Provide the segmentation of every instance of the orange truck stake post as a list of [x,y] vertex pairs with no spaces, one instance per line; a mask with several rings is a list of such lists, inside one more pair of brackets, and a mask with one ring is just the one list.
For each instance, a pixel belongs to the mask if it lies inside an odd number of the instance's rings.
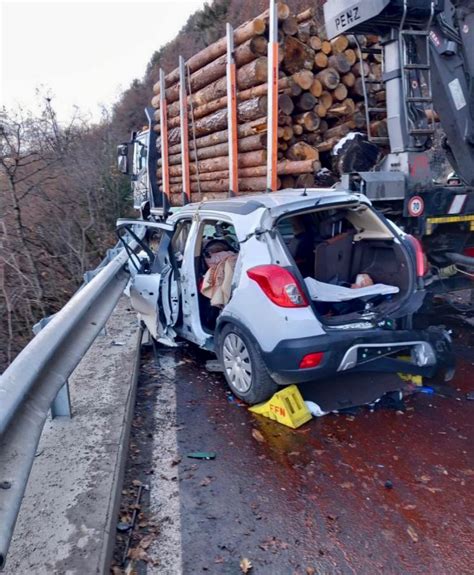
[[180,96],[180,126],[181,148],[182,180],[183,187],[182,198],[183,205],[185,205],[191,201],[190,173],[189,162],[189,143],[188,120],[188,101],[186,85],[186,74],[184,57],[180,56],[179,59],[179,72],[180,78],[179,82]]
[[234,56],[234,30],[228,22],[226,27],[227,35],[227,105],[228,127],[229,171],[229,195],[234,196],[239,193],[238,172],[238,144],[237,121],[237,97],[236,74],[236,66]]
[[169,170],[168,155],[168,137],[167,114],[167,107],[165,91],[166,87],[165,82],[165,77],[163,69],[160,69],[160,117],[161,139],[162,178],[163,194],[163,213],[166,217],[170,206]]
[[278,134],[278,32],[278,21],[277,4],[275,0],[271,0],[269,9],[270,21],[270,26],[268,50],[268,108],[267,119],[268,123],[267,134],[267,191],[277,191],[277,160],[278,144],[277,140]]

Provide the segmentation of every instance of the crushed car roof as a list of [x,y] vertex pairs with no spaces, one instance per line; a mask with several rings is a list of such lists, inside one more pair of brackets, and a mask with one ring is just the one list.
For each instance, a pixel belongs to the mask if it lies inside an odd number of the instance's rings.
[[317,189],[288,189],[270,193],[251,194],[247,194],[236,197],[219,200],[212,200],[189,204],[179,209],[179,213],[182,214],[189,211],[193,212],[199,209],[206,210],[232,213],[236,213],[240,215],[247,215],[260,208],[274,208],[282,206],[288,207],[292,204],[296,204],[300,203],[306,199],[310,201],[319,200],[330,198],[335,201],[352,199],[355,200],[360,200],[360,195],[331,188]]

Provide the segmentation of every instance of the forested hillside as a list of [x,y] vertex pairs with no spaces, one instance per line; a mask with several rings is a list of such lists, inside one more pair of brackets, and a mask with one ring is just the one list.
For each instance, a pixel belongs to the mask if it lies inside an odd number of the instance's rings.
[[[268,6],[267,0],[216,0],[191,16],[175,40],[150,55],[150,62],[143,62],[144,75],[133,82],[99,124],[91,125],[83,120],[79,111],[67,127],[58,123],[54,110],[54,99],[42,97],[42,113],[37,117],[23,110],[0,110],[0,372],[4,369],[31,337],[33,323],[61,308],[80,284],[85,271],[94,267],[115,241],[114,226],[116,219],[130,211],[129,182],[115,170],[115,145],[128,137],[131,130],[139,128],[144,124],[144,109],[150,102],[160,66],[167,72],[176,67],[179,54],[187,58],[223,35],[227,20],[236,26],[264,11]],[[292,0],[287,3],[297,12],[311,5],[307,0]]]

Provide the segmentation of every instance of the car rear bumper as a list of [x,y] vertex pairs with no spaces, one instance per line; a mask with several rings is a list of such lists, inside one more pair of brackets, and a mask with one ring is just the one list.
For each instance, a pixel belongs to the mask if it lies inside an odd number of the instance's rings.
[[[438,370],[443,369],[448,373],[452,373],[454,369],[454,359],[451,347],[451,340],[447,332],[441,328],[431,327],[427,330],[393,330],[375,329],[368,331],[332,331],[323,336],[283,340],[270,352],[262,352],[266,365],[273,379],[280,385],[305,382],[319,379],[345,371],[370,371],[394,373],[399,372],[408,373],[430,377],[434,376]],[[317,367],[304,369],[298,368],[304,356],[316,352],[323,352],[323,359]]]

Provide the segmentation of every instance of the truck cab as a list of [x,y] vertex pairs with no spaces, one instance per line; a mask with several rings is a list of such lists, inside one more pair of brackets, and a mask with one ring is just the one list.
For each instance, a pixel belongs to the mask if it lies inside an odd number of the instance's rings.
[[117,148],[117,166],[119,171],[130,178],[133,197],[133,207],[139,211],[141,217],[146,217],[151,213],[160,220],[166,215],[166,204],[163,194],[159,193],[156,175],[156,168],[158,159],[157,146],[157,135],[153,128],[153,112],[152,108],[145,108],[145,115],[148,121],[148,126],[143,127],[140,131],[132,132],[129,141],[121,143]]
[[134,209],[141,209],[144,203],[148,201],[149,178],[147,166],[148,148],[148,130],[139,132],[133,142],[132,157],[132,184]]
[[133,196],[133,207],[138,210],[142,210],[144,205],[148,202],[149,178],[147,162],[148,162],[148,149],[149,129],[143,131],[132,133],[131,141],[123,143],[118,146],[117,163],[119,171],[130,177]]

